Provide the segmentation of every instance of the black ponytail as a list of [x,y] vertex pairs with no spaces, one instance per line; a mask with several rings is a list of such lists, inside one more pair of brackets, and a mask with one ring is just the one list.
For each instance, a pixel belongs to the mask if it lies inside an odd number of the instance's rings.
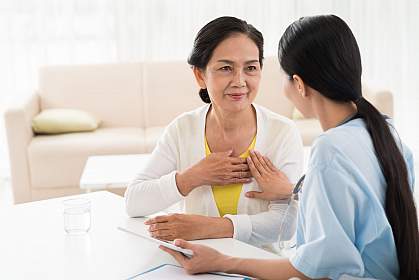
[[397,145],[386,121],[381,113],[370,103],[366,99],[362,98],[356,103],[358,110],[358,114],[364,119],[368,131],[372,139],[380,165],[382,171],[387,184],[385,200],[385,211],[389,222],[393,230],[393,234],[398,254],[398,259],[400,270],[400,279],[418,279],[419,259],[418,223],[416,210],[414,200],[408,179],[407,167],[399,146]]
[[288,27],[279,42],[278,55],[282,69],[291,77],[295,74],[299,75],[308,85],[329,99],[339,102],[352,102],[356,104],[359,116],[363,118],[371,138],[380,167],[385,179],[387,187],[384,206],[387,218],[392,228],[400,270],[399,279],[419,279],[419,236],[417,214],[412,191],[409,185],[407,166],[401,151],[402,147],[397,145],[396,141],[385,118],[375,107],[362,97],[361,82],[362,65],[358,45],[350,29],[344,21],[338,17],[333,15],[300,18]]

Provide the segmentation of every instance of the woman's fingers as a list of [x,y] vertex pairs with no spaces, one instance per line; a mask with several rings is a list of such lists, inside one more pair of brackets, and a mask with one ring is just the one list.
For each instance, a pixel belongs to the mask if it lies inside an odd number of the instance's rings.
[[153,224],[160,223],[168,222],[169,221],[169,217],[168,215],[164,215],[162,216],[157,216],[153,218],[151,218],[145,221],[144,224],[149,225]]
[[270,169],[267,164],[264,158],[258,151],[254,151],[255,154],[261,165],[263,169],[263,171],[267,171],[266,172],[270,171]]
[[247,163],[247,162],[244,164],[239,164],[233,165],[233,166],[232,170],[235,171],[249,171],[249,167]]
[[235,165],[246,164],[246,158],[236,157],[230,157],[228,158],[231,164]]
[[148,232],[153,232],[159,230],[166,230],[170,229],[170,227],[171,223],[167,222],[163,222],[165,223],[155,223],[150,225],[148,230],[150,231]]
[[245,193],[245,196],[249,198],[253,198],[265,200],[269,200],[266,198],[268,198],[266,194],[267,193],[255,191],[250,191]]
[[174,237],[171,230],[155,230],[157,231],[150,232],[151,236],[154,238],[166,240],[173,240],[174,238]]
[[249,156],[247,159],[248,164],[250,171],[253,176],[257,181],[261,176],[261,175],[259,171],[255,165],[252,159],[253,158]]
[[183,239],[176,239],[174,242],[175,245],[182,248],[187,249],[193,250],[195,246],[195,245]]
[[251,178],[252,176],[251,172],[249,171],[236,171],[238,172],[233,172],[232,175],[233,178]]
[[269,158],[264,156],[265,157],[263,157],[267,165],[272,172],[277,172],[279,171],[273,164]]
[[183,266],[188,259],[188,258],[181,253],[170,249],[164,246],[160,245],[159,248],[169,254],[176,259],[177,262]]
[[250,157],[254,165],[261,175],[268,172],[268,171],[264,166],[257,155],[257,154],[254,150],[250,151]]

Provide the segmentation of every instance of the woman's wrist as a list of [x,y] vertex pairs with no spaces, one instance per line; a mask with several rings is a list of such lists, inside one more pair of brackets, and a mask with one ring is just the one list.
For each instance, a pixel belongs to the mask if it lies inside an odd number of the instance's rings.
[[191,173],[190,169],[188,169],[182,172],[177,172],[175,177],[177,186],[179,191],[183,196],[187,196],[191,191],[200,185],[200,184],[196,177],[193,173]]
[[217,259],[219,259],[219,261],[217,267],[218,267],[220,272],[226,273],[233,274],[239,273],[238,269],[240,266],[240,262],[243,261],[239,258],[234,257],[225,255],[221,255],[221,257]]
[[201,228],[205,231],[203,234],[203,238],[232,238],[234,233],[234,227],[232,222],[230,219],[222,217],[207,217],[208,221],[207,226]]
[[190,192],[192,190],[191,188],[191,184],[190,184],[188,179],[186,175],[185,177],[185,173],[181,172],[177,172],[175,178],[177,187],[179,191],[183,196],[187,196]]
[[293,183],[288,183],[290,184],[283,185],[277,194],[277,199],[281,200],[286,199],[288,199],[292,197],[292,195],[294,188],[295,185],[291,184]]

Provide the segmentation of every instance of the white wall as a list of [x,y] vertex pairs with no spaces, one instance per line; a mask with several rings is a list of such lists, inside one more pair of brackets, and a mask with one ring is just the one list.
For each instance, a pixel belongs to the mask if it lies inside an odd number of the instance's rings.
[[[364,72],[363,79],[368,83],[391,89],[395,96],[395,120],[400,133],[407,143],[419,152],[419,130],[412,129],[412,123],[419,121],[419,85],[416,81],[419,59],[419,1],[411,0],[400,1],[392,0],[354,0],[350,1],[334,0],[313,1],[309,0],[266,0],[262,1],[246,0],[184,0],[180,1],[164,0],[30,0],[24,1],[2,0],[0,4],[0,112],[11,102],[19,102],[37,87],[37,70],[41,65],[50,64],[97,63],[106,62],[181,59],[186,59],[191,49],[194,36],[199,29],[210,20],[221,15],[233,15],[244,19],[261,30],[265,38],[265,55],[275,55],[278,41],[286,26],[299,17],[309,15],[331,13],[337,14],[347,21],[358,40],[362,55]],[[0,175],[8,168],[4,134],[0,124]]]

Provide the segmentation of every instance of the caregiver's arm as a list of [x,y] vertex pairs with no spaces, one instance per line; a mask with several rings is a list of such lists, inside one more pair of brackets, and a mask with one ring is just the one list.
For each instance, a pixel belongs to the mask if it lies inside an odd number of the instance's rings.
[[305,279],[309,279],[303,274],[294,268],[288,259],[269,260],[257,259],[247,259],[230,257],[226,259],[222,264],[222,268],[221,271],[228,273],[232,273],[245,275],[261,279],[289,279],[293,277],[297,277],[302,280]]
[[186,257],[180,253],[161,246],[160,248],[174,257],[186,270],[190,274],[209,272],[221,272],[239,274],[262,279],[288,279],[293,277],[297,277],[301,279],[308,279],[306,276],[294,268],[288,259],[275,259],[271,260],[261,259],[249,259],[237,258],[224,255],[217,251],[209,247],[203,245],[193,244],[183,240],[176,240],[175,244],[180,247],[194,251],[194,255],[191,259]]

